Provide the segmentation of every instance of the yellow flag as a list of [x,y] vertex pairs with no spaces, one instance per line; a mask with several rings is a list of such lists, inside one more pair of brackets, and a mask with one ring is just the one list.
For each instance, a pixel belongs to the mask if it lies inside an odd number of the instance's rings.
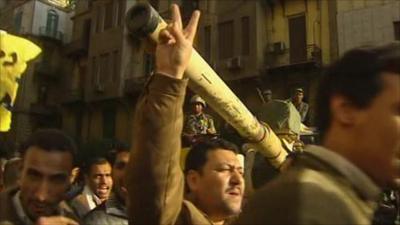
[[42,51],[37,45],[26,39],[13,35],[7,33],[7,32],[0,30],[0,132],[4,132],[10,130],[11,120],[11,110],[16,98],[18,87],[18,80],[21,76],[27,67],[27,62],[35,58]]

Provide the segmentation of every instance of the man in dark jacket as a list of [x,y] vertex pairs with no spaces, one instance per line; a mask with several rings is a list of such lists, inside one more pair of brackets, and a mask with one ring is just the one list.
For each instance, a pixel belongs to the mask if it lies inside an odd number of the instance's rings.
[[0,194],[0,222],[7,222],[20,225],[41,224],[48,222],[48,224],[71,225],[77,225],[75,216],[62,200],[70,184],[69,179],[73,166],[74,157],[76,150],[74,142],[61,131],[50,129],[45,130],[41,130],[34,132],[21,147],[22,160],[22,168],[20,180],[20,187],[8,190]]
[[113,185],[113,192],[109,198],[104,202],[93,210],[86,216],[84,220],[84,224],[91,225],[128,225],[128,219],[126,209],[126,203],[127,193],[125,185],[125,169],[128,163],[130,155],[129,154],[129,149],[127,146],[119,145],[115,147],[116,155],[113,165],[112,171]]

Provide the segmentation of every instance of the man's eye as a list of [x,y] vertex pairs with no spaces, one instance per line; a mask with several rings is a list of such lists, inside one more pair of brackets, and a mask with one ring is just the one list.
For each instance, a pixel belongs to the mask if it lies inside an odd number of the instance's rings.
[[218,168],[217,171],[220,172],[230,171],[230,168]]
[[54,183],[58,183],[56,184],[63,183],[68,179],[64,176],[56,176],[54,177],[50,180]]
[[33,172],[28,172],[27,175],[29,178],[29,179],[34,180],[39,180],[41,178],[40,174]]

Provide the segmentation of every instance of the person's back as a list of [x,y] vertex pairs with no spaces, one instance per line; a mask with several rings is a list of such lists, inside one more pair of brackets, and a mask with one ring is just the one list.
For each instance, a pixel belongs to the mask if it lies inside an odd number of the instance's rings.
[[[374,211],[375,199],[379,194],[379,190],[372,181],[356,168],[340,156],[331,153],[330,151],[317,146],[309,146],[304,152],[295,156],[289,169],[255,193],[251,199],[251,203],[238,220],[237,224],[348,224],[368,224]],[[353,178],[353,182],[348,180]],[[361,200],[359,196],[363,196]]]

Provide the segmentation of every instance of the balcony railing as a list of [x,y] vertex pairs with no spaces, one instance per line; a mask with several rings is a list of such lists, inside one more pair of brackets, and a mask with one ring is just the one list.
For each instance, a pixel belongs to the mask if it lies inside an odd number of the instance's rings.
[[80,102],[84,100],[83,91],[82,87],[81,89],[74,89],[66,91],[64,95],[63,102],[65,103],[69,103]]
[[42,61],[35,64],[35,74],[36,74],[41,77],[48,78],[54,80],[60,78],[62,75],[62,70],[60,66],[52,65],[50,62],[46,61]]
[[305,54],[300,57],[294,58],[290,56],[290,49],[280,42],[272,43],[267,50],[266,55],[268,60],[266,64],[269,69],[280,69],[288,67],[297,66],[309,65],[317,67],[320,67],[322,63],[322,51],[320,47],[314,44],[307,45],[302,51]]
[[47,27],[43,26],[39,28],[39,35],[42,36],[51,38],[56,40],[63,41],[63,33],[60,31],[55,30],[51,29],[50,29]]
[[65,50],[68,56],[73,56],[87,55],[88,52],[89,42],[87,38],[80,38],[78,39],[73,41],[66,45]]

